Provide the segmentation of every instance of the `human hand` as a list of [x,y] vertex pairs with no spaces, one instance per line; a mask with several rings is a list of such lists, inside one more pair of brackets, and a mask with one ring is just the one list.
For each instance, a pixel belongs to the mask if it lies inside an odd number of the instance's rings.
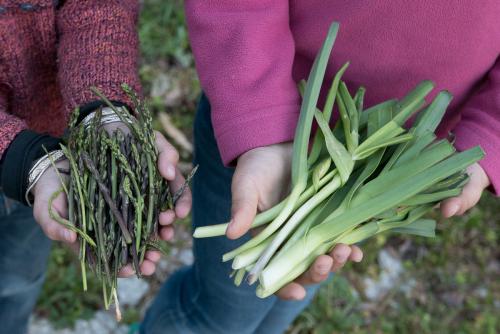
[[[184,185],[185,180],[177,166],[179,159],[179,155],[177,151],[165,138],[160,132],[155,131],[156,146],[158,151],[158,168],[161,175],[169,184],[172,196]],[[188,215],[191,209],[192,199],[189,187],[187,187],[182,195],[177,201],[173,210],[168,210],[160,213],[159,218],[159,235],[162,240],[169,241],[174,238],[174,229],[173,224],[176,219],[183,219]],[[156,265],[161,257],[160,251],[147,251],[145,257],[145,259],[141,265],[141,274],[146,276],[151,275],[156,271]],[[128,264],[120,270],[120,277],[127,277],[135,274],[132,264]]]
[[482,167],[477,163],[475,163],[467,168],[467,172],[470,178],[468,183],[464,187],[462,192],[459,196],[451,198],[441,202],[440,207],[442,215],[446,218],[449,218],[456,215],[463,215],[468,210],[475,206],[480,199],[483,191],[485,189],[490,185],[490,180]]
[[[66,228],[51,218],[48,209],[50,197],[61,188],[61,182],[59,176],[53,167],[49,167],[42,175],[32,190],[35,199],[33,207],[35,220],[39,223],[43,231],[50,239],[65,242],[73,249],[77,249],[76,240],[76,233]],[[175,149],[166,140],[160,133],[156,132],[156,143],[159,154],[158,161],[158,166],[160,173],[169,183],[172,193],[174,193],[182,186],[184,179],[176,166],[178,161],[178,155]],[[189,189],[187,189],[177,202],[174,210],[170,210],[160,213],[159,221],[160,225],[159,234],[163,240],[171,240],[174,235],[174,230],[172,224],[176,218],[185,218],[191,209],[191,195]],[[156,251],[148,251],[145,255],[145,259],[141,265],[141,275],[150,275],[154,273],[156,265],[160,258],[160,252]],[[58,213],[62,218],[67,218],[67,203],[66,196],[62,193],[56,197],[52,203],[52,209]],[[127,265],[120,270],[120,277],[125,277],[135,274],[131,265]],[[112,123],[104,126],[107,131],[111,132],[120,127],[124,131],[128,130],[123,124],[117,123]],[[63,160],[56,163],[57,169],[68,169],[69,164],[67,160]],[[64,174],[60,175],[65,178]]]
[[[226,232],[228,238],[235,239],[244,235],[249,229],[258,211],[264,211],[272,207],[282,199],[289,189],[292,155],[292,143],[282,143],[253,149],[241,155],[238,159],[232,182],[232,207],[231,220]],[[304,298],[306,294],[305,285],[319,283],[327,279],[331,271],[340,270],[349,259],[356,262],[361,261],[363,255],[361,250],[356,246],[350,246],[339,244],[327,255],[322,255],[318,257],[308,270],[293,282],[285,286],[275,294],[282,299],[300,300]]]

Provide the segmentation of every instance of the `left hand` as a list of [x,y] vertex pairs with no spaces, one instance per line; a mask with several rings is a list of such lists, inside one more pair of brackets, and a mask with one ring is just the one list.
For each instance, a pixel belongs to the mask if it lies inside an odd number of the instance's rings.
[[320,283],[328,279],[331,272],[335,272],[339,270],[349,261],[356,262],[360,262],[363,257],[363,252],[359,247],[355,245],[337,244],[329,254],[317,257],[314,263],[310,266],[308,270],[296,279],[279,290],[276,295],[282,299],[289,300],[301,300],[306,297],[306,292],[305,288],[307,285]]
[[440,205],[441,212],[444,218],[449,218],[456,215],[462,215],[477,204],[481,197],[483,190],[487,188],[490,184],[490,180],[482,167],[477,162],[467,168],[467,172],[470,178],[468,183],[464,186],[462,193],[458,196],[443,201]]

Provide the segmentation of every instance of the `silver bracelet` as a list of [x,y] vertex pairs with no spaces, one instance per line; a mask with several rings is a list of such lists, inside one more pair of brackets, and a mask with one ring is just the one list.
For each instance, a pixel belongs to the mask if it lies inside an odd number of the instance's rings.
[[39,159],[35,162],[33,166],[30,170],[28,176],[28,187],[25,194],[25,199],[29,206],[31,206],[31,203],[29,199],[29,195],[34,186],[38,181],[44,172],[51,166],[52,162],[57,162],[64,158],[65,156],[62,150],[57,150],[50,152]]
[[[119,116],[113,111],[113,109],[109,107],[106,107],[101,110],[101,120],[100,125],[103,125],[117,122],[121,122],[121,120]],[[96,113],[95,111],[85,117],[82,121],[83,126],[88,127],[94,118]],[[127,122],[132,123],[131,116],[127,116],[126,119]],[[120,107],[115,107],[118,108],[122,108]]]

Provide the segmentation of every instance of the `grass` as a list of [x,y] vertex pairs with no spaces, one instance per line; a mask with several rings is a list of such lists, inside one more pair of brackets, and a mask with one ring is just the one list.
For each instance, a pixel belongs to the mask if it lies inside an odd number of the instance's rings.
[[59,245],[55,245],[52,250],[47,273],[46,282],[40,295],[36,309],[38,315],[48,318],[56,328],[60,328],[73,326],[75,321],[79,319],[86,319],[91,318],[95,310],[102,307],[102,294],[100,289],[100,285],[96,280],[93,275],[88,275],[88,290],[85,294],[82,289],[82,281],[80,269],[79,269],[77,256],[66,248]]
[[[454,333],[480,333],[491,334],[500,332],[500,280],[500,260],[498,223],[500,216],[498,200],[486,194],[476,209],[464,217],[440,222],[438,236],[433,239],[396,236],[380,236],[362,245],[365,257],[362,263],[348,266],[330,282],[323,286],[311,305],[295,321],[288,333],[326,334],[339,333],[369,334],[376,333]],[[145,0],[140,22],[142,58],[140,73],[146,96],[150,96],[154,84],[161,75],[173,78],[181,77],[176,84],[183,85],[182,98],[175,106],[167,106],[162,96],[152,98],[153,112],[169,112],[175,125],[190,136],[195,105],[199,89],[188,44],[181,1]],[[47,317],[58,327],[71,326],[77,319],[90,317],[95,310],[102,308],[99,286],[93,279],[89,283],[89,292],[82,293],[80,274],[75,256],[63,247],[56,245],[51,256],[47,280],[37,305],[37,313]],[[416,283],[409,293],[395,289],[380,301],[369,301],[364,294],[363,277],[378,277],[380,269],[377,260],[378,250],[384,246],[400,252],[405,270],[403,280],[414,279]],[[136,310],[126,310],[124,314],[125,323],[132,323],[138,320],[140,315]],[[190,157],[184,154],[183,159],[188,162]]]

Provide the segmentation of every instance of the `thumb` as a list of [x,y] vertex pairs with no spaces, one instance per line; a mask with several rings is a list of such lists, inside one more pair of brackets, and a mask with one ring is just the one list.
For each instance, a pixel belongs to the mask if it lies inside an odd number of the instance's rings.
[[232,217],[227,229],[226,232],[227,237],[231,239],[236,239],[244,235],[249,230],[256,215],[258,203],[258,192],[254,182],[249,178],[244,175],[236,173],[233,178],[232,187]]
[[477,204],[481,197],[483,190],[489,186],[489,179],[482,168],[477,163],[468,167],[468,172],[470,176],[469,182],[464,187],[460,195],[446,200],[441,203],[441,210],[444,217],[448,218],[455,215],[461,215]]

